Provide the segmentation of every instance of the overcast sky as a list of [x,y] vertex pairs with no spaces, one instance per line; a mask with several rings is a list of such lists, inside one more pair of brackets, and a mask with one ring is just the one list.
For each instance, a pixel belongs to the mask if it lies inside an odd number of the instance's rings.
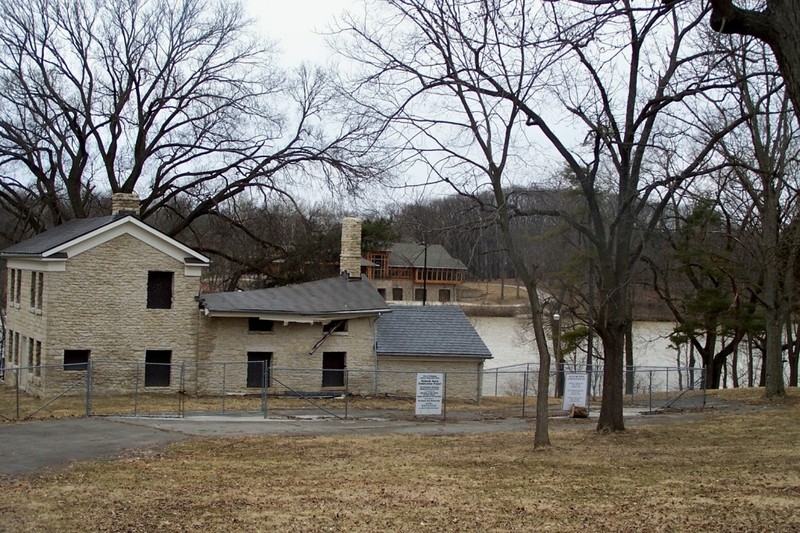
[[277,42],[281,51],[280,60],[284,66],[289,66],[293,63],[304,61],[324,64],[331,55],[325,44],[325,37],[314,32],[323,31],[332,23],[333,19],[349,7],[355,7],[360,3],[355,0],[292,0],[288,1],[266,0],[246,0],[245,5],[251,17],[257,19],[257,28],[264,35]]

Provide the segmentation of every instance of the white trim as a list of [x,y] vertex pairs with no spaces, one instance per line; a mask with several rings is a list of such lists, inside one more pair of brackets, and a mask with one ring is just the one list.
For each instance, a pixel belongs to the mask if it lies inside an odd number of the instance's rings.
[[76,238],[61,245],[48,250],[43,254],[43,258],[48,258],[54,254],[66,252],[69,257],[73,257],[122,235],[128,234],[136,238],[158,250],[182,262],[189,256],[203,263],[191,263],[192,267],[201,267],[208,266],[209,259],[177,241],[142,222],[134,217],[128,216],[114,221],[89,233]]
[[66,258],[47,258],[15,257],[7,257],[6,259],[8,268],[46,272],[62,272],[66,270]]
[[[262,320],[271,320],[274,322],[283,322],[285,326],[290,323],[310,324],[317,323],[323,324],[335,320],[342,320],[375,317],[379,316],[382,313],[378,311],[353,312],[346,314],[318,315],[291,315],[276,313],[262,313],[242,311],[215,311],[207,309],[203,309],[204,315],[213,318],[245,318],[256,317]],[[343,335],[347,332],[341,332]]]

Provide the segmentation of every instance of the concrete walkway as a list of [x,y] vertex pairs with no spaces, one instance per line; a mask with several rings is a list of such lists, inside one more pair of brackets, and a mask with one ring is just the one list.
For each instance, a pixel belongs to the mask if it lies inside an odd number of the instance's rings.
[[15,475],[31,473],[41,469],[64,465],[74,461],[100,459],[113,459],[126,450],[155,445],[165,445],[195,436],[220,437],[255,435],[364,435],[389,433],[442,435],[464,433],[512,431],[524,431],[532,428],[530,420],[511,419],[492,421],[454,422],[385,420],[377,419],[339,419],[312,417],[297,419],[265,419],[261,417],[198,416],[183,418],[89,418],[31,421],[0,425],[0,475]]
[[[126,450],[155,445],[164,445],[192,437],[224,437],[254,435],[266,436],[407,434],[444,435],[471,433],[532,431],[534,420],[514,418],[493,420],[393,420],[372,416],[366,412],[345,420],[327,417],[307,416],[288,418],[266,418],[255,416],[194,416],[183,418],[165,418],[99,417],[53,420],[31,421],[0,425],[0,475],[20,475],[81,460],[114,459]],[[556,418],[550,423],[554,427],[592,428],[596,422],[591,419],[572,419]],[[636,417],[640,410],[626,410],[625,417]]]

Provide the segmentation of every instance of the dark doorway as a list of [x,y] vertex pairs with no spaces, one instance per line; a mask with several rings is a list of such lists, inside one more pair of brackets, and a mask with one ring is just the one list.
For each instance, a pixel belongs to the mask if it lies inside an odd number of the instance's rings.
[[343,387],[345,383],[345,366],[346,352],[323,352],[323,358],[322,387]]
[[171,350],[147,350],[145,362],[145,387],[167,387],[170,385],[171,363]]
[[270,373],[272,352],[247,352],[247,388],[261,388],[265,382],[267,387],[271,386],[270,379]]

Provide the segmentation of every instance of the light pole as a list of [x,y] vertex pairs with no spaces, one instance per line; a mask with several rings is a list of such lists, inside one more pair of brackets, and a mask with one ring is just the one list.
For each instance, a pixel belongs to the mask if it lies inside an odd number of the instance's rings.
[[423,241],[424,253],[423,278],[423,294],[422,305],[425,306],[427,299],[427,264],[428,246],[426,241]]
[[559,398],[563,397],[564,389],[564,364],[561,356],[560,335],[560,316],[557,312],[552,315],[554,356],[556,361],[556,366],[557,370],[555,384],[555,396]]

